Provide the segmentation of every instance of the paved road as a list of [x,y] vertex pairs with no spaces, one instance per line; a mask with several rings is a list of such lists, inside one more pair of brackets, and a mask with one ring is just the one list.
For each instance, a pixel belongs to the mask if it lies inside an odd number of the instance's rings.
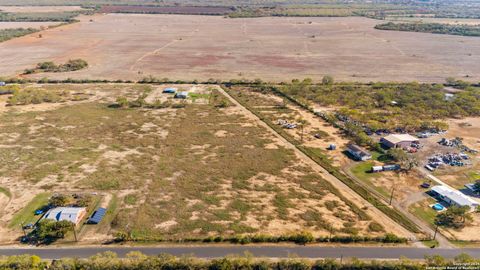
[[427,255],[432,255],[436,254],[441,255],[447,258],[451,258],[463,252],[467,253],[476,258],[480,258],[480,249],[437,249],[406,247],[328,247],[312,246],[282,245],[280,246],[197,246],[131,247],[108,247],[104,246],[100,247],[64,248],[0,248],[0,255],[13,255],[28,254],[37,255],[45,259],[57,259],[67,257],[72,257],[85,258],[101,252],[112,251],[123,257],[128,253],[132,251],[139,251],[147,255],[156,255],[162,253],[168,253],[176,256],[187,255],[192,255],[202,258],[213,258],[236,254],[241,255],[248,252],[257,257],[284,258],[294,255],[306,258],[327,258],[354,257],[364,259],[397,259],[403,256],[412,259],[422,259]]

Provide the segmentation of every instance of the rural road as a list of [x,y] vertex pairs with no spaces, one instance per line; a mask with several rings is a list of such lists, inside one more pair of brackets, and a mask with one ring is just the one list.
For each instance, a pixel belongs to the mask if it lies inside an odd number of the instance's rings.
[[361,259],[398,259],[402,257],[413,259],[423,259],[427,256],[432,255],[440,255],[446,258],[452,258],[462,253],[466,253],[476,258],[480,258],[480,249],[437,249],[406,247],[339,247],[284,245],[277,246],[186,246],[142,247],[92,247],[70,248],[18,248],[0,247],[0,256],[5,255],[7,256],[25,254],[37,255],[44,259],[58,259],[66,257],[70,257],[85,258],[102,252],[111,251],[117,253],[119,257],[125,257],[126,254],[133,251],[138,251],[148,255],[157,255],[163,253],[179,256],[186,255],[193,255],[200,258],[213,258],[222,257],[230,255],[243,255],[247,252],[256,257],[281,258],[287,258],[293,256],[298,256],[304,258],[351,258],[353,257]]

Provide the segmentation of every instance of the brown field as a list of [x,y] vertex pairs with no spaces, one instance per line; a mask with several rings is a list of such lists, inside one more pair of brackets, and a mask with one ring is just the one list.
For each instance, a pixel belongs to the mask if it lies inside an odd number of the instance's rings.
[[82,6],[0,6],[0,11],[4,12],[15,13],[39,13],[56,12],[60,12],[75,11],[82,10]]
[[158,14],[182,14],[205,15],[221,15],[226,14],[232,12],[232,9],[228,7],[203,7],[185,6],[169,7],[147,6],[123,6],[116,5],[112,6],[104,6],[97,12],[102,13],[135,13]]
[[[102,205],[108,205],[112,213],[103,224],[82,229],[80,235],[82,242],[97,243],[111,238],[116,231],[128,231],[140,239],[176,239],[190,237],[224,236],[259,233],[275,235],[288,234],[306,230],[317,236],[327,236],[331,227],[336,235],[382,235],[387,232],[409,237],[409,233],[359,198],[353,191],[336,186],[326,175],[284,141],[268,130],[263,123],[243,107],[234,104],[222,109],[212,106],[209,95],[216,87],[201,85],[177,85],[178,89],[188,90],[192,93],[185,107],[171,107],[158,109],[136,108],[123,109],[112,106],[118,96],[126,96],[130,101],[145,93],[147,102],[166,99],[175,102],[170,95],[160,93],[164,86],[126,84],[80,85],[26,85],[21,87],[47,91],[61,96],[59,103],[45,103],[5,107],[7,96],[0,96],[0,114],[2,118],[0,125],[0,157],[5,163],[0,168],[0,187],[11,191],[11,201],[0,192],[0,203],[5,206],[0,213],[0,242],[10,242],[22,234],[20,229],[12,225],[12,220],[23,220],[19,213],[36,195],[57,192],[99,192],[103,196]],[[382,225],[383,231],[370,231],[369,226],[374,221]]]
[[359,17],[337,18],[269,18],[229,19],[217,16],[112,14],[81,18],[79,23],[45,31],[42,40],[30,35],[0,44],[0,56],[3,64],[0,68],[1,75],[16,75],[42,61],[64,62],[72,58],[84,58],[91,66],[87,69],[71,73],[39,74],[34,76],[57,78],[139,79],[148,75],[188,80],[216,78],[221,79],[244,78],[282,81],[307,77],[320,79],[326,74],[331,74],[338,80],[354,80],[361,81],[382,80],[409,81],[413,80],[443,82],[448,75],[460,78],[469,75],[469,79],[478,81],[480,77],[480,45],[479,38],[390,31],[379,31],[372,28],[380,21]]
[[0,30],[3,29],[22,28],[34,28],[39,29],[43,27],[48,27],[53,25],[60,24],[57,22],[0,22]]

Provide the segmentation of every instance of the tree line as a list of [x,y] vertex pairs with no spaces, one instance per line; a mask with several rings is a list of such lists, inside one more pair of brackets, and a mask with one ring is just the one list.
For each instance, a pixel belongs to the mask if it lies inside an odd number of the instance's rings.
[[375,29],[382,30],[406,31],[413,32],[419,32],[439,34],[459,35],[464,36],[480,36],[480,25],[465,25],[461,24],[457,25],[453,24],[429,23],[397,23],[389,22],[387,23],[379,24],[375,26]]
[[134,269],[183,270],[187,269],[196,270],[318,270],[324,269],[333,270],[354,270],[358,269],[393,270],[418,270],[433,267],[437,269],[461,269],[458,267],[478,264],[480,260],[473,258],[467,254],[461,254],[450,260],[437,255],[428,256],[423,260],[410,260],[403,258],[397,261],[363,260],[359,260],[354,258],[337,260],[331,259],[314,260],[298,258],[279,259],[279,260],[255,258],[248,254],[242,257],[234,256],[206,260],[188,256],[178,257],[167,254],[160,254],[156,256],[148,256],[136,250],[127,254],[125,258],[120,258],[115,252],[104,252],[85,259],[73,258],[64,258],[52,261],[44,260],[37,256],[27,255],[12,256],[0,258],[0,270],[33,270],[48,269],[52,270],[71,269],[120,269],[127,270]]

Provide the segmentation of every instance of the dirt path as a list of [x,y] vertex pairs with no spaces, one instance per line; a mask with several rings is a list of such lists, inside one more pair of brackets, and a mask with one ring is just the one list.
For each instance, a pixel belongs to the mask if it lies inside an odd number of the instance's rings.
[[319,173],[323,178],[329,182],[336,188],[341,191],[344,196],[358,206],[366,211],[375,221],[381,223],[388,231],[397,233],[397,235],[411,239],[416,239],[416,236],[392,220],[371,204],[358,195],[356,192],[351,189],[338,179],[332,175],[317,163],[298,149],[264,122],[260,120],[257,116],[244,107],[236,100],[222,89],[219,89],[231,102],[240,108],[260,125],[264,127],[277,137],[287,148],[295,151],[296,155],[303,159],[311,168]]

